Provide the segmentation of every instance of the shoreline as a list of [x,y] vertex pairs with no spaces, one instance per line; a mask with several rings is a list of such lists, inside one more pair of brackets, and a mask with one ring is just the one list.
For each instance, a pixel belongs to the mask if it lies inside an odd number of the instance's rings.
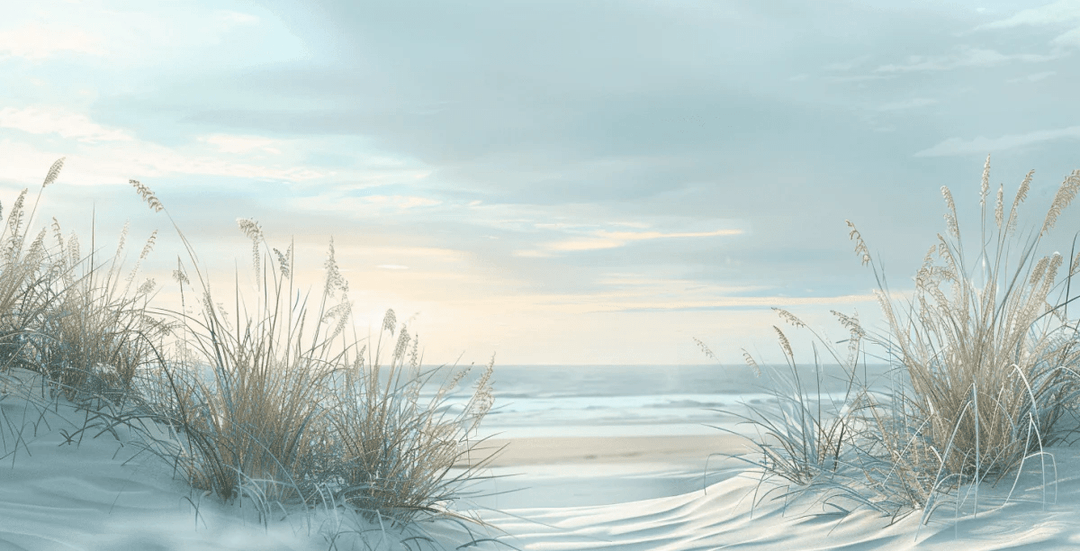
[[575,437],[491,438],[475,445],[471,463],[467,458],[461,458],[454,467],[464,467],[470,464],[474,465],[490,457],[485,466],[490,467],[504,467],[573,464],[621,464],[632,463],[703,464],[712,456],[712,461],[720,461],[728,454],[737,455],[751,451],[749,438],[743,436],[720,433],[716,435]]

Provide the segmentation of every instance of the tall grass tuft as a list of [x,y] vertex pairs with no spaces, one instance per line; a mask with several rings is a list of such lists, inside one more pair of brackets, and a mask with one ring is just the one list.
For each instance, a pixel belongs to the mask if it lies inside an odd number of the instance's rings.
[[96,263],[97,252],[92,238],[89,256],[81,257],[77,237],[73,234],[65,240],[58,221],[52,220],[58,253],[52,257],[54,271],[59,273],[57,294],[44,318],[40,338],[29,339],[38,366],[74,401],[80,397],[108,398],[114,401],[122,401],[130,394],[132,381],[139,370],[153,363],[156,358],[154,350],[172,330],[171,325],[146,313],[156,285],[154,279],[146,279],[133,289],[141,263],[151,252],[156,239],[156,231],[146,242],[133,269],[125,277],[121,272],[128,226],[122,231],[117,249],[107,269]]
[[[328,339],[319,332],[327,323],[321,314],[309,344],[305,339],[306,302],[290,308],[286,286],[294,281],[281,275],[287,271],[280,265],[271,280],[264,274],[267,292],[259,297],[252,313],[248,311],[236,289],[235,314],[232,324],[196,265],[201,288],[201,319],[182,312],[171,312],[183,322],[184,334],[175,342],[177,363],[164,365],[156,375],[157,388],[150,390],[160,407],[156,414],[176,427],[186,445],[170,452],[194,487],[213,492],[224,500],[241,496],[248,482],[267,481],[257,492],[271,499],[298,497],[296,479],[323,417],[327,376],[340,356],[331,353]],[[191,293],[189,275],[180,267],[174,274],[184,297]]]
[[[1038,246],[1080,190],[1080,171],[1073,172],[1061,185],[1039,229],[1018,241],[1018,211],[1029,190],[1033,172],[1027,174],[1009,205],[1002,185],[990,207],[989,156],[984,167],[980,200],[982,218],[979,254],[974,258],[965,256],[955,202],[948,187],[941,188],[946,204],[946,231],[929,250],[915,278],[915,292],[909,300],[895,300],[855,225],[848,221],[856,254],[873,269],[879,287],[877,296],[888,327],[885,334],[870,333],[854,318],[838,315],[851,334],[850,345],[865,341],[878,347],[892,369],[892,383],[886,388],[872,388],[869,381],[854,378],[854,364],[842,362],[855,386],[837,410],[813,410],[798,379],[781,400],[781,414],[756,409],[750,420],[781,446],[759,444],[764,458],[756,464],[772,476],[780,476],[804,488],[815,487],[852,497],[857,503],[895,516],[922,508],[927,517],[950,492],[966,484],[975,484],[1020,472],[1028,459],[1046,459],[1045,447],[1062,442],[1074,425],[1063,421],[1076,413],[1080,391],[1080,325],[1067,316],[1072,280],[1080,271],[1080,256],[1073,250],[1067,267],[1062,254],[1037,255]],[[776,329],[793,374],[798,375],[786,336]],[[839,360],[829,341],[813,334]],[[782,317],[801,327],[796,317],[782,312]]]
[[[25,208],[27,189],[23,189],[9,209],[5,220],[0,206],[0,220],[3,224],[0,234],[0,370],[5,371],[13,367],[35,369],[36,365],[27,349],[28,340],[47,315],[47,308],[57,299],[54,284],[58,274],[51,268],[46,248],[44,230],[26,247],[26,240],[29,223]],[[63,165],[63,157],[53,164],[42,184],[29,219],[34,215],[43,189],[56,180]]]
[[[30,240],[27,233],[38,203],[25,215],[25,189],[11,208],[0,236],[0,401],[23,376],[12,371],[19,367],[40,374],[50,399],[25,396],[28,405],[41,410],[66,398],[87,414],[82,427],[65,436],[76,445],[90,428],[115,434],[119,424],[132,428],[144,447],[171,464],[194,488],[223,500],[248,500],[266,521],[271,508],[293,505],[351,509],[359,520],[390,521],[412,531],[421,517],[484,522],[452,512],[453,501],[467,497],[462,490],[487,462],[469,437],[492,404],[492,359],[464,407],[455,409],[466,370],[422,370],[418,337],[388,310],[374,355],[346,330],[352,318],[347,283],[338,268],[332,239],[325,265],[326,278],[316,304],[296,289],[292,244],[284,251],[270,248],[257,221],[238,219],[239,229],[251,240],[257,295],[248,298],[240,289],[239,274],[230,300],[221,303],[192,246],[153,191],[134,179],[130,184],[153,211],[166,213],[186,249],[188,264],[178,258],[173,276],[180,288],[180,311],[149,307],[157,286],[153,279],[137,282],[138,269],[156,244],[157,232],[147,240],[132,271],[121,270],[127,236],[127,225],[111,262],[102,262],[93,237],[86,257],[75,234],[65,237],[57,220]],[[36,432],[39,422],[19,423],[1,416],[4,458],[16,452],[29,425]],[[463,473],[451,475],[451,467],[465,454],[479,457]],[[396,340],[385,366],[381,348],[385,332]],[[52,165],[41,189],[56,181],[64,159]],[[406,539],[439,544],[423,533]],[[430,383],[443,372],[447,379],[432,389]],[[16,450],[7,451],[10,432]]]
[[426,402],[421,400],[421,392],[439,370],[420,373],[419,338],[409,333],[406,325],[400,326],[388,363],[382,366],[381,347],[383,334],[394,338],[396,319],[393,310],[389,310],[384,319],[373,360],[369,349],[362,350],[353,366],[344,371],[339,388],[341,400],[331,413],[331,437],[326,448],[328,475],[340,483],[340,497],[370,519],[385,517],[406,525],[422,514],[451,515],[449,506],[462,495],[463,484],[476,476],[488,461],[482,456],[455,476],[449,473],[462,456],[477,455],[478,441],[469,438],[493,404],[491,380],[494,357],[478,380],[471,399],[456,415],[448,406],[448,395],[460,385],[469,370],[459,370],[443,382]]
[[[176,362],[164,362],[145,386],[154,417],[172,425],[180,443],[157,447],[158,453],[179,467],[194,488],[210,491],[223,500],[248,497],[264,509],[268,503],[340,504],[373,521],[389,520],[406,527],[422,516],[480,521],[453,513],[450,506],[464,495],[462,489],[487,462],[482,459],[459,475],[448,474],[458,458],[467,453],[483,458],[469,435],[492,406],[492,360],[465,407],[454,415],[448,407],[449,395],[466,375],[464,370],[453,371],[427,402],[420,399],[439,369],[422,372],[419,339],[403,324],[399,329],[393,310],[386,313],[374,354],[346,331],[351,315],[348,282],[341,276],[331,239],[322,290],[315,312],[295,288],[295,266],[292,244],[284,251],[270,248],[257,221],[238,219],[239,228],[252,242],[258,294],[251,309],[243,299],[237,280],[231,318],[217,301],[189,244],[190,272],[179,262],[173,278],[180,284],[183,311],[190,295],[197,294],[202,317],[167,311],[187,328],[174,343]],[[135,181],[131,182],[154,210],[167,212],[150,189]],[[395,340],[388,365],[383,365],[382,339],[387,332]]]

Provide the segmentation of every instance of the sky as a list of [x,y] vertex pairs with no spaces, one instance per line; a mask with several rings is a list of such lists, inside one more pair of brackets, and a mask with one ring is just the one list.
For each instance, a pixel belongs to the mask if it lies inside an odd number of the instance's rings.
[[[428,363],[558,364],[709,364],[694,339],[707,343],[722,364],[742,365],[743,349],[769,364],[782,361],[771,325],[784,325],[770,307],[786,308],[830,336],[845,334],[828,312],[856,313],[871,326],[879,319],[873,272],[854,254],[846,219],[856,224],[894,293],[911,292],[913,275],[944,224],[943,184],[955,193],[962,228],[979,228],[978,196],[984,161],[991,154],[991,183],[1013,193],[1029,169],[1037,170],[1020,225],[1038,226],[1059,184],[1080,162],[1080,2],[796,1],[367,1],[339,0],[0,1],[0,203],[9,208],[21,188],[37,190],[54,160],[66,158],[61,177],[44,191],[35,224],[58,223],[111,254],[124,222],[130,222],[128,266],[154,228],[161,233],[141,273],[156,280],[165,303],[177,295],[169,274],[184,251],[169,218],[148,209],[128,182],[132,178],[153,189],[230,306],[236,280],[244,293],[254,292],[250,242],[236,225],[238,217],[258,220],[271,247],[296,246],[298,279],[319,294],[331,237],[361,335],[376,327],[389,307],[418,334]],[[1049,244],[1067,249],[1080,222],[1076,207],[1063,214]],[[797,352],[807,359],[809,334],[788,328]]]

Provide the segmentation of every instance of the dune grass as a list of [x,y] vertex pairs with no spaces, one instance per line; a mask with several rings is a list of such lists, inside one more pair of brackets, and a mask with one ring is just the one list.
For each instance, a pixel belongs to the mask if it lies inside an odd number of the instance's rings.
[[[828,339],[815,332],[815,364],[819,369],[818,344],[848,373],[848,392],[842,397],[815,395],[801,383],[787,335],[775,328],[792,376],[779,375],[785,384],[775,385],[779,409],[753,408],[746,420],[758,428],[760,459],[751,461],[767,476],[790,481],[789,494],[814,494],[834,512],[865,506],[896,517],[921,509],[924,521],[959,488],[968,486],[976,495],[980,484],[1015,474],[1014,485],[1025,465],[1036,464],[1045,473],[1053,459],[1044,448],[1063,442],[1074,428],[1080,393],[1080,321],[1068,316],[1068,305],[1076,300],[1071,283],[1080,271],[1080,254],[1037,256],[1039,245],[1080,190],[1080,171],[1073,172],[1060,186],[1040,228],[1023,239],[1017,236],[1018,212],[1028,192],[1033,173],[1029,173],[1008,205],[1003,185],[990,200],[988,156],[984,169],[980,199],[982,218],[979,255],[972,260],[964,254],[955,203],[948,187],[941,188],[946,202],[946,232],[928,252],[915,278],[914,294],[907,301],[894,298],[855,225],[848,221],[856,253],[873,268],[887,329],[880,334],[868,330],[855,318],[834,312],[849,334],[847,355],[838,352]],[[859,376],[858,361],[866,362],[869,344],[892,369],[889,381],[869,381]],[[779,310],[781,317],[799,329],[807,326],[790,312]]]
[[[25,229],[33,220],[24,216],[25,189],[12,208],[0,241],[0,375],[7,383],[14,367],[40,374],[48,389],[34,405],[42,409],[64,397],[86,410],[85,423],[68,437],[69,442],[94,428],[99,435],[123,423],[141,437],[140,445],[169,463],[195,489],[224,501],[252,503],[266,522],[272,509],[301,508],[352,511],[357,520],[355,534],[367,533],[370,522],[415,531],[418,520],[444,518],[464,526],[484,521],[454,512],[455,501],[466,500],[468,483],[479,478],[485,460],[451,477],[451,466],[463,455],[483,457],[470,433],[491,407],[493,360],[478,382],[471,400],[453,414],[448,394],[462,382],[466,370],[446,366],[422,371],[419,338],[389,310],[373,355],[351,331],[351,303],[330,242],[325,281],[315,310],[296,287],[292,244],[284,251],[270,248],[257,221],[238,219],[239,228],[252,242],[252,263],[259,292],[250,301],[240,289],[238,272],[228,314],[192,246],[154,193],[134,179],[131,183],[152,211],[166,213],[187,251],[188,265],[180,260],[173,276],[183,300],[179,311],[151,307],[156,282],[135,283],[140,264],[154,248],[156,231],[148,240],[127,277],[121,269],[127,226],[108,267],[98,262],[92,237],[90,255],[81,256],[77,236],[64,237],[55,218],[52,225],[55,247],[48,246],[45,229],[27,245]],[[16,454],[25,429],[4,419],[11,442],[4,440],[6,455]],[[388,366],[381,365],[382,334],[398,336]],[[421,532],[407,539],[440,547],[443,543]],[[63,164],[62,159],[51,167],[42,189],[55,181]],[[334,547],[343,541],[341,531],[328,537]],[[438,373],[447,379],[433,390],[430,384]]]

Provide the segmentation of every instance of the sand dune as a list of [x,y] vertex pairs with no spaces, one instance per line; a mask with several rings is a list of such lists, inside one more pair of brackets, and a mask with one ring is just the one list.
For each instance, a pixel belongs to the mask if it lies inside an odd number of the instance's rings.
[[[518,469],[521,485],[542,484],[545,471],[596,482],[584,488],[619,498],[618,482],[641,476],[673,481],[688,475],[694,479],[678,495],[589,506],[514,507],[501,512],[481,511],[483,516],[509,534],[503,540],[521,549],[541,551],[593,549],[645,550],[782,549],[1040,549],[1069,548],[1080,544],[1080,462],[1074,449],[1054,449],[1058,471],[1057,484],[1044,487],[1037,469],[1027,470],[1010,502],[1001,505],[1013,481],[980,490],[978,516],[971,514],[973,498],[958,511],[942,507],[928,525],[920,527],[918,513],[893,524],[875,513],[859,512],[846,517],[822,514],[823,508],[809,500],[764,500],[754,506],[756,480],[746,475],[729,476],[700,490],[700,473],[689,472],[711,449],[738,446],[737,438],[721,436],[593,439],[530,439],[489,443],[510,444],[495,469]],[[64,435],[82,424],[81,414],[66,406],[41,414],[10,393],[2,402],[6,456],[0,464],[0,550],[75,549],[97,550],[198,549],[328,549],[333,533],[352,528],[344,519],[324,512],[293,511],[287,517],[276,511],[264,525],[251,502],[224,505],[193,492],[159,460],[108,434],[85,433],[81,444],[67,443]],[[454,544],[468,540],[457,526],[445,524],[420,526],[422,532]],[[22,430],[22,441],[15,450],[13,434]],[[338,549],[352,548],[342,536]],[[122,428],[120,440],[131,437]]]

